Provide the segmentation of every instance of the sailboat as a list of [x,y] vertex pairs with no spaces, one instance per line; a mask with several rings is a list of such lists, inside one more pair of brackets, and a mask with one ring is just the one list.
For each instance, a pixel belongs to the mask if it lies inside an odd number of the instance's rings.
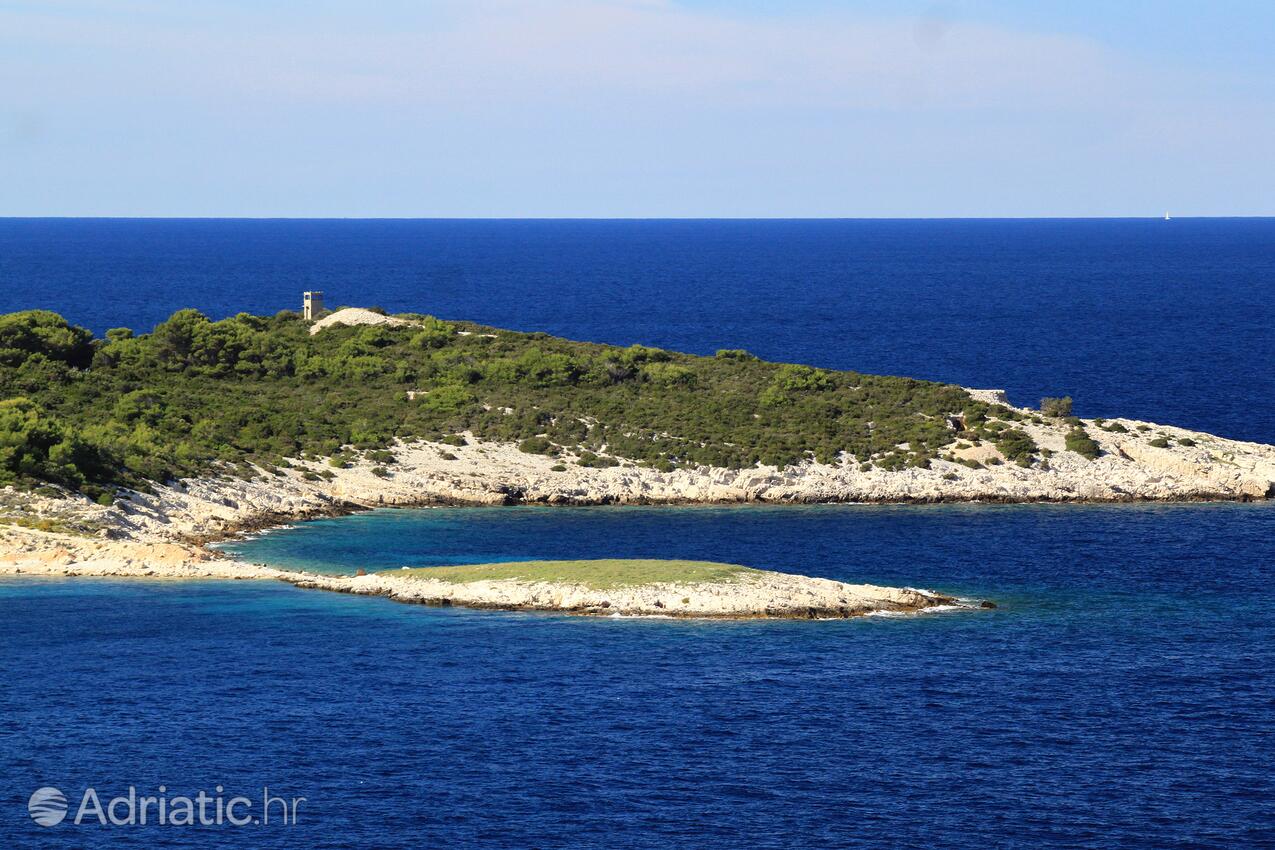
[[1164,215],[1164,220],[1167,221],[1171,220],[1171,216],[1170,216],[1169,212],[1166,211]]

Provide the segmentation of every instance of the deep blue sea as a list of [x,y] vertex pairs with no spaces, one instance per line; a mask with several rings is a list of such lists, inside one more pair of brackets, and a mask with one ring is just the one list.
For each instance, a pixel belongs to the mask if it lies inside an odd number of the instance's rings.
[[[229,547],[250,559],[332,571],[521,558],[631,556],[707,558],[851,580],[929,587],[998,602],[999,609],[837,622],[712,623],[602,619],[425,608],[264,583],[7,579],[0,587],[0,847],[893,847],[1275,847],[1275,505],[1217,505],[439,509],[377,512],[301,525]],[[0,220],[0,311],[46,306],[93,328],[147,327],[190,304],[216,316],[297,306],[301,289],[325,289],[330,304],[373,304],[608,342],[640,342],[694,351],[743,346],[763,356],[1006,388],[1016,402],[1070,392],[1085,415],[1122,413],[1275,443],[1275,220],[818,222],[164,221]],[[106,804],[135,786],[138,796],[246,795],[259,816],[261,792],[299,802],[296,824],[192,826],[35,825],[27,798],[42,785],[62,789],[74,813],[88,787]]]

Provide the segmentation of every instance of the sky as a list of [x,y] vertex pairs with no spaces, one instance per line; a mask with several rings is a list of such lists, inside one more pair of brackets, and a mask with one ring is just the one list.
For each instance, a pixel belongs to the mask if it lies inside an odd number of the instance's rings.
[[861,0],[219,0],[0,0],[0,216],[504,217],[910,217],[1275,215],[1275,4],[1267,0],[1058,0]]

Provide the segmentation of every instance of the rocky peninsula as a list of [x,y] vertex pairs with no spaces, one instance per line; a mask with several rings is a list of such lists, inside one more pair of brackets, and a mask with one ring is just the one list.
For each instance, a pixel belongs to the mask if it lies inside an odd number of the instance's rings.
[[[707,359],[643,348],[618,349],[413,316],[389,317],[370,310],[345,310],[310,325],[293,316],[239,317],[214,323],[186,310],[145,337],[112,331],[105,342],[40,311],[0,318],[0,376],[8,398],[0,403],[0,427],[10,448],[0,490],[0,574],[283,578],[299,585],[492,607],[534,608],[555,597],[570,610],[599,608],[602,599],[580,590],[555,595],[514,580],[480,596],[399,576],[303,577],[222,558],[203,544],[248,530],[376,507],[439,505],[895,502],[1101,502],[1275,499],[1275,447],[1132,419],[1079,418],[1066,409],[1015,408],[1001,392],[772,364],[732,350]],[[691,608],[707,616],[768,615],[767,610],[862,611],[860,594],[768,576],[706,591]],[[644,593],[612,605],[646,614],[664,591]],[[878,604],[919,606],[918,597],[888,594]]]

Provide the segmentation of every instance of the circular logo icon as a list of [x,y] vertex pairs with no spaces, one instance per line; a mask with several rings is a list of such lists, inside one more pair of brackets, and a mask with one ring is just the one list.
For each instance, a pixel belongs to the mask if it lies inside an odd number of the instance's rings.
[[28,806],[28,811],[35,823],[43,827],[51,827],[61,823],[66,816],[68,807],[65,795],[58,789],[54,787],[41,787],[34,792],[29,799]]

